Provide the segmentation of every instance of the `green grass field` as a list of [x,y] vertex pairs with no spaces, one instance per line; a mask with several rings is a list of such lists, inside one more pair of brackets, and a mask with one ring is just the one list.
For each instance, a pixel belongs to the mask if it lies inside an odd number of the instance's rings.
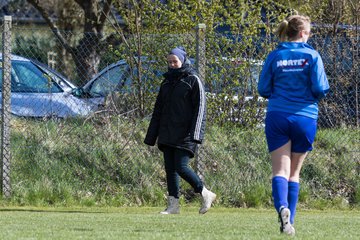
[[[286,239],[290,237],[279,234],[276,214],[273,210],[265,209],[219,208],[214,208],[204,215],[199,215],[197,208],[183,206],[179,215],[161,215],[157,213],[163,208],[144,208],[140,207],[126,208],[36,208],[4,207],[0,208],[0,239],[68,239],[119,239],[123,240],[132,239],[213,239]],[[297,216],[295,227],[297,232],[294,239],[360,239],[360,211],[318,210],[300,210]]]

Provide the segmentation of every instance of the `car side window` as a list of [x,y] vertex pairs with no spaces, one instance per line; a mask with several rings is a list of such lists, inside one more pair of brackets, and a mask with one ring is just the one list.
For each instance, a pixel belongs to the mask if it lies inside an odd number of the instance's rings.
[[57,93],[62,92],[61,88],[51,79],[51,77],[46,74],[29,62],[12,62],[12,87],[11,85],[12,92],[19,92],[42,93]]
[[99,76],[97,80],[93,82],[90,89],[90,93],[95,96],[105,96],[114,91],[115,91],[124,79],[125,66],[119,65],[105,71],[102,75]]

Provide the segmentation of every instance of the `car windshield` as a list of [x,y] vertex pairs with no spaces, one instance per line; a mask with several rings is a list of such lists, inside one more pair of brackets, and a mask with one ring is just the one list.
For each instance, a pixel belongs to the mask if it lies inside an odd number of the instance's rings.
[[[62,89],[55,83],[52,80],[48,75],[44,73],[37,67],[30,62],[24,61],[12,61],[11,78],[11,92],[32,93],[57,93],[62,92]],[[0,69],[0,84],[2,85],[3,80],[2,69]]]
[[67,80],[65,76],[64,76],[58,72],[50,68],[46,65],[36,60],[32,60],[31,62],[39,68],[45,73],[51,76],[53,79],[64,91],[69,90],[75,89],[76,87],[72,82],[68,81]]
[[129,65],[123,64],[125,65],[118,65],[108,69],[95,80],[90,87],[89,92],[91,96],[100,97],[106,96],[112,92],[129,93],[135,91],[137,87],[142,86],[142,88],[148,91],[158,91],[158,84],[154,84],[155,79],[159,79],[162,75],[162,72],[152,68],[147,64],[142,66],[142,73],[141,82],[136,81],[136,77],[138,76],[138,71],[136,67],[131,71]]

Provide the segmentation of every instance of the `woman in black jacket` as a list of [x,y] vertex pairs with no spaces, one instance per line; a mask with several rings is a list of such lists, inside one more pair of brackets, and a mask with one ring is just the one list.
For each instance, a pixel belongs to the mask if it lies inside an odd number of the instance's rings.
[[159,149],[163,152],[167,182],[168,198],[168,206],[161,214],[179,214],[179,175],[193,187],[195,192],[201,194],[203,202],[201,207],[199,213],[203,214],[208,211],[216,197],[214,193],[206,189],[198,175],[188,165],[190,158],[194,157],[197,149],[197,145],[202,143],[205,129],[206,105],[204,86],[202,82],[190,64],[185,51],[182,47],[178,47],[171,50],[167,58],[169,71],[164,74],[164,80],[161,85],[159,93],[157,97],[151,121],[144,141],[146,145],[154,146],[157,139]]

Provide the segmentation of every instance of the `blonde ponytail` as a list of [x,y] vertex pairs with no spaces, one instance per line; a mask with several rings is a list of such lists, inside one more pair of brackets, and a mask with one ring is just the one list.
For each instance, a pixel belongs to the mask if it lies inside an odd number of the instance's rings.
[[303,30],[305,30],[306,26],[311,24],[310,18],[308,16],[298,15],[291,15],[280,23],[276,32],[276,33],[279,38],[281,42],[287,41],[291,41],[295,40],[299,38],[299,32]]
[[276,33],[279,38],[281,42],[283,42],[287,40],[287,34],[288,22],[287,20],[283,20],[279,25],[277,30]]

